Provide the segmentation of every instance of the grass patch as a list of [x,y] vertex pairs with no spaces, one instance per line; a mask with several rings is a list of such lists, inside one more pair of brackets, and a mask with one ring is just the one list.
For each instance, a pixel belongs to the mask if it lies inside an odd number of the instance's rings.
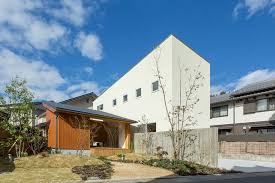
[[15,158],[14,165],[15,163],[15,168],[23,168],[27,169],[32,168],[72,168],[76,166],[89,165],[97,165],[104,164],[104,162],[96,158],[92,157],[84,156],[82,157],[74,155],[65,155],[57,154],[55,155],[49,155],[48,157],[44,157],[40,155],[34,156],[24,157],[16,159]]
[[[104,165],[104,162],[94,157],[81,157],[73,155],[63,155],[57,154],[59,155],[50,155],[46,157],[39,155],[20,158],[15,159],[13,167],[15,167],[14,171],[10,172],[7,171],[3,173],[0,173],[0,182],[6,183],[11,182],[24,182],[32,183],[43,182],[47,183],[52,182],[59,182],[77,180],[81,180],[79,175],[72,172],[72,168],[78,166],[85,166],[83,165],[91,166],[95,166]],[[4,169],[7,165],[0,162],[0,169],[2,168]]]

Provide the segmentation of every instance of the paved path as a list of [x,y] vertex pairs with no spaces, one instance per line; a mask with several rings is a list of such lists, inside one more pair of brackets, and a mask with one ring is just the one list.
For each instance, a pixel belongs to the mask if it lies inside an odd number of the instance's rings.
[[[127,180],[101,180],[97,182],[114,183],[165,183],[195,183],[274,183],[275,177],[275,172],[263,172],[261,173],[246,173],[234,174],[220,175],[200,176],[178,176],[163,178],[151,179],[149,178],[145,179]],[[96,181],[92,181],[89,183],[93,183]]]
[[139,164],[129,163],[112,162],[112,163],[114,166],[114,173],[112,177],[113,180],[126,179],[135,179],[152,178],[163,177],[172,176],[173,174],[174,173],[170,171],[165,169],[149,166]]
[[[275,171],[275,163],[273,162],[254,161],[244,160],[226,159],[219,159],[218,163],[218,167],[220,168],[224,168],[228,170],[232,169],[237,171],[248,172],[266,172]],[[275,180],[274,181],[275,183]]]

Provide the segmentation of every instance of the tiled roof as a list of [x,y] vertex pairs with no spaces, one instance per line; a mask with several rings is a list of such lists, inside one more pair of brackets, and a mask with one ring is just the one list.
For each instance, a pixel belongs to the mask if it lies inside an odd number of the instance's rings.
[[135,123],[136,121],[122,117],[109,113],[101,111],[89,109],[79,107],[65,104],[58,103],[52,102],[44,102],[45,105],[50,107],[54,109],[54,110],[66,112],[70,112],[80,114],[92,115],[95,116],[102,117],[119,120],[131,123]]
[[246,94],[259,91],[269,89],[275,88],[275,79],[270,79],[272,80],[268,80],[255,83],[251,84],[248,85],[232,93],[232,96],[234,96]]
[[230,100],[230,95],[231,97],[230,93],[226,94],[216,96],[212,96],[210,99],[210,104],[213,104],[225,102]]

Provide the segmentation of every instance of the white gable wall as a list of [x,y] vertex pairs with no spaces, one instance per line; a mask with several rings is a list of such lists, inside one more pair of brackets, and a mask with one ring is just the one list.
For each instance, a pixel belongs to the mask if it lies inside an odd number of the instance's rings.
[[[173,76],[172,83],[173,81],[172,96],[172,100],[173,106],[179,105],[180,101],[180,68],[182,68],[181,81],[182,85],[181,89],[182,99],[182,105],[185,101],[185,91],[189,90],[191,82],[189,82],[189,76],[183,73],[192,74],[191,78],[194,79],[195,75],[195,70],[201,73],[205,80],[196,81],[202,85],[199,89],[195,95],[199,100],[199,101],[194,107],[192,114],[188,114],[194,117],[193,121],[197,121],[196,125],[191,128],[210,128],[210,108],[209,110],[210,102],[210,64],[191,49],[181,42],[177,38],[173,37],[173,53],[172,58],[173,56]],[[188,69],[190,71],[185,72],[184,69]],[[190,101],[189,104],[193,104]]]
[[[150,123],[156,122],[157,131],[164,131],[168,130],[168,125],[164,120],[166,115],[161,91],[152,92],[152,82],[157,81],[155,64],[154,60],[154,56],[155,52],[154,51],[150,53],[128,72],[101,95],[94,101],[94,110],[99,105],[103,104],[103,111],[109,112],[117,115],[138,121],[141,120],[143,115],[146,115],[146,117]],[[160,45],[162,51],[159,63],[160,69],[163,71],[162,74],[167,82],[166,83],[167,88],[172,88],[172,40],[168,38]],[[137,98],[136,95],[136,89],[141,88],[141,97]],[[172,90],[168,90],[167,95],[168,99],[171,100]],[[128,94],[128,101],[124,103],[123,100],[123,95]],[[117,105],[113,107],[113,99],[117,99]]]
[[[157,81],[154,57],[155,52],[152,51],[134,67],[116,82],[94,101],[93,109],[96,109],[98,105],[103,104],[103,111],[109,112],[118,115],[138,121],[141,121],[143,115],[145,115],[149,122],[152,123],[156,122],[157,131],[166,131],[170,129],[170,125],[167,121],[162,92],[159,90],[155,92],[152,92],[152,82]],[[199,63],[201,63],[201,71],[205,77],[204,85],[201,89],[198,94],[201,101],[196,109],[196,119],[200,121],[197,127],[202,128],[209,127],[210,88],[210,68],[209,63],[205,61],[173,36],[170,36],[160,44],[161,54],[159,62],[159,68],[164,80],[167,101],[169,101],[170,106],[175,105],[179,101],[178,90],[178,73],[176,61],[178,57],[182,57],[182,60],[187,66],[192,68]],[[136,89],[141,88],[142,92],[142,96],[136,99]],[[124,103],[123,98],[124,94],[128,94],[128,101]],[[117,105],[113,107],[113,99],[117,99]]]

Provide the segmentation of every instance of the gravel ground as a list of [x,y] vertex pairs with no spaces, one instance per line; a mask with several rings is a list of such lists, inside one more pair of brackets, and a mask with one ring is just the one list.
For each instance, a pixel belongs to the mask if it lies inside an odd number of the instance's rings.
[[126,179],[132,179],[151,178],[155,178],[162,177],[173,176],[174,174],[173,172],[165,169],[143,165],[139,164],[129,163],[112,162],[112,163],[114,166],[114,173],[112,177],[113,180]]

